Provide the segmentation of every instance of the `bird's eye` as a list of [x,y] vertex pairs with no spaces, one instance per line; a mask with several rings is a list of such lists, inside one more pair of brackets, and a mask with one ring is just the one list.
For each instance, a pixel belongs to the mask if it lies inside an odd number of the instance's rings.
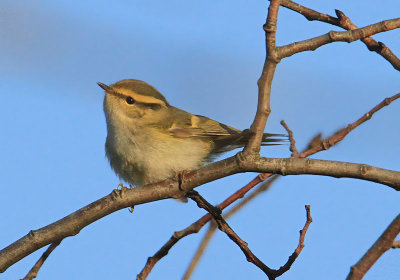
[[131,105],[135,103],[135,100],[131,97],[127,97],[126,99],[126,103]]

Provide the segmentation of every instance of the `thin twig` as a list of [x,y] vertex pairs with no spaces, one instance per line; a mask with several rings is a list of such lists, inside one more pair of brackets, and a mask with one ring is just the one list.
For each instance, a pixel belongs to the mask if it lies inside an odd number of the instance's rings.
[[[169,250],[181,239],[186,236],[199,232],[205,224],[209,222],[212,218],[211,214],[206,214],[196,221],[189,226],[182,230],[174,232],[170,238],[154,255],[148,258],[146,263],[142,271],[138,274],[137,279],[140,280],[146,279],[148,275],[159,260],[168,254]],[[250,190],[255,186],[270,176],[263,176],[263,174],[260,174],[253,179],[253,180],[230,196],[217,206],[219,209],[223,210],[237,200],[241,198]]]
[[346,127],[340,130],[331,136],[323,140],[319,145],[312,148],[300,154],[300,157],[304,158],[323,150],[327,150],[334,145],[343,140],[346,135],[359,126],[368,120],[371,119],[374,114],[378,111],[400,97],[400,92],[390,97],[386,98],[381,102],[353,123],[351,123]]
[[242,251],[246,257],[247,261],[252,263],[258,267],[267,275],[269,279],[276,279],[273,277],[271,277],[273,270],[266,265],[252,253],[252,251],[248,248],[248,244],[239,237],[232,229],[221,215],[221,210],[218,208],[213,206],[209,203],[195,191],[192,191],[187,194],[187,196],[196,202],[199,207],[204,209],[210,213],[213,217],[217,224],[219,229],[228,235],[229,238],[237,244]]
[[310,209],[310,205],[305,205],[306,213],[306,218],[307,216],[306,222],[303,228],[300,232],[299,242],[297,247],[286,263],[276,271],[276,275],[279,276],[283,274],[289,270],[294,262],[300,254],[305,245],[304,244],[306,233],[312,221],[313,221],[311,216]]
[[217,228],[216,222],[212,221],[211,221],[209,226],[198,247],[195,254],[192,259],[183,277],[182,276],[182,280],[186,280],[190,279],[190,278],[202,256],[204,252],[212,238]]
[[[210,241],[217,228],[215,222],[211,222],[209,227],[206,232],[198,247],[184,275],[183,280],[188,280],[193,272],[206,248]],[[269,179],[262,184],[257,187],[254,191],[245,197],[237,204],[225,214],[222,216],[226,219],[228,219],[242,209],[246,205],[261,193],[269,189],[272,184],[281,176],[275,175],[268,178]]]
[[[274,182],[281,177],[278,175],[274,175],[269,177],[266,181],[257,187],[257,188],[244,198],[225,214],[222,216],[226,219],[228,219],[232,216],[238,212],[245,206],[255,199],[260,193],[264,192],[269,189]],[[216,223],[211,223],[199,245],[189,265],[185,274],[184,275],[183,280],[188,280],[193,272],[199,261],[205,249],[212,237],[216,230]],[[312,148],[321,142],[321,134],[316,134],[310,141],[305,150]],[[295,147],[295,141],[292,145],[292,138],[294,142],[293,134],[284,121],[280,121],[286,125],[286,129],[288,132],[291,145]],[[298,151],[296,155],[298,157]]]
[[48,257],[56,247],[60,244],[62,240],[58,240],[60,241],[53,242],[46,250],[35,264],[24,278],[20,280],[31,280],[37,277],[37,275],[40,269]]
[[230,227],[223,217],[221,215],[221,210],[213,206],[209,203],[200,195],[196,191],[192,191],[188,193],[188,197],[195,201],[199,207],[204,209],[208,211],[213,217],[218,226],[219,229],[227,234],[229,238],[237,244],[245,255],[248,261],[254,264],[258,267],[267,275],[270,280],[275,279],[283,274],[288,271],[301,252],[304,247],[304,241],[306,233],[312,221],[312,218],[310,212],[310,205],[305,205],[307,217],[306,222],[302,230],[300,230],[300,235],[299,242],[297,247],[286,263],[277,270],[270,268],[257,258],[248,247],[248,244],[241,239]]
[[[321,13],[298,4],[292,1],[288,0],[281,0],[281,6],[282,6],[299,13],[303,16],[310,21],[315,20],[328,23],[342,28],[346,30],[351,30],[358,29],[344,13],[338,10],[335,10],[337,18],[326,14]],[[385,58],[396,70],[400,71],[400,60],[384,43],[375,41],[372,37],[367,37],[360,40],[367,46],[367,48],[371,51],[375,52]]]
[[283,119],[281,122],[281,125],[285,128],[288,133],[288,135],[290,143],[290,151],[292,152],[291,157],[298,157],[298,151],[296,147],[296,142],[294,138],[293,133],[289,128],[285,121]]
[[352,30],[344,31],[331,31],[323,35],[309,39],[293,43],[283,46],[277,48],[278,56],[279,59],[291,56],[297,53],[305,51],[313,51],[322,46],[334,42],[346,42],[348,43],[368,37],[378,33],[384,32],[395,29],[400,28],[400,17],[395,19],[387,20],[383,21],[360,28]]
[[333,25],[339,26],[339,20],[336,18],[327,14],[323,14],[318,12],[314,10],[301,5],[295,2],[288,0],[281,0],[281,6],[285,7],[289,9],[299,13],[305,17],[310,21],[314,21],[315,20],[324,22],[329,23]]
[[392,247],[395,239],[400,232],[400,213],[386,229],[383,233],[373,245],[356,264],[352,266],[349,274],[346,279],[349,280],[357,280],[362,279],[367,272],[380,257],[388,250]]

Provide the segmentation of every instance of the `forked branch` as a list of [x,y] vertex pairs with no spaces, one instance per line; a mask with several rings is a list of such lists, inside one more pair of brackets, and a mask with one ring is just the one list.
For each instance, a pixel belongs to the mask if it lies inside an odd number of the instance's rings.
[[[335,17],[325,14],[316,11],[289,0],[281,0],[280,5],[294,11],[304,16],[307,20],[312,21],[316,20],[334,25],[342,28],[346,30],[352,30],[359,28],[354,24],[351,21],[344,13],[338,10],[335,10],[337,17]],[[396,70],[400,71],[400,60],[383,42],[378,42],[371,37],[367,37],[360,40],[367,46],[367,48],[371,51],[375,52],[385,58]]]
[[219,229],[227,234],[229,238],[237,244],[242,251],[246,257],[247,261],[248,261],[254,264],[258,267],[267,275],[270,280],[275,279],[283,274],[288,271],[304,247],[304,241],[307,230],[312,220],[310,213],[310,206],[306,204],[307,219],[304,227],[300,232],[299,244],[293,254],[289,258],[287,262],[281,267],[277,270],[270,268],[257,258],[249,248],[247,243],[240,238],[232,229],[221,215],[221,210],[218,208],[213,206],[209,203],[201,196],[195,191],[192,191],[187,194],[189,198],[193,199],[199,207],[204,209],[210,213],[217,224]]

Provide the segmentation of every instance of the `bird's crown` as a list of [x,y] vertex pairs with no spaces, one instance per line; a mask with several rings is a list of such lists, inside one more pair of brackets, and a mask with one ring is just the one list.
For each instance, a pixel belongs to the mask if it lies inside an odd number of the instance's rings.
[[140,80],[130,79],[125,79],[117,82],[109,86],[105,86],[104,84],[100,83],[98,84],[107,91],[111,91],[118,95],[122,96],[131,97],[136,101],[143,103],[164,105],[165,106],[170,106],[168,102],[164,96],[156,89],[149,84],[145,82]]

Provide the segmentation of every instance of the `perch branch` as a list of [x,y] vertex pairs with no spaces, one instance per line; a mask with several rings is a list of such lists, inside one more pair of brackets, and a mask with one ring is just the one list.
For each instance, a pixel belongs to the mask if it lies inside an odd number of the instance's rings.
[[357,280],[362,279],[367,272],[380,257],[388,250],[393,246],[393,243],[400,231],[400,213],[386,229],[383,233],[373,245],[356,264],[352,266],[349,274],[346,279],[349,280]]

